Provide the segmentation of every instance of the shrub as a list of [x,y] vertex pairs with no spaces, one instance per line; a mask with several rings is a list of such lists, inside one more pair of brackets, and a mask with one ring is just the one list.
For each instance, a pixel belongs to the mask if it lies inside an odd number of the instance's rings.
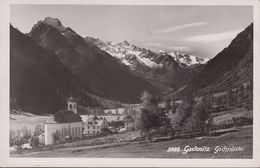
[[59,131],[58,130],[52,134],[52,136],[54,143],[56,143],[60,141],[61,137],[61,135]]

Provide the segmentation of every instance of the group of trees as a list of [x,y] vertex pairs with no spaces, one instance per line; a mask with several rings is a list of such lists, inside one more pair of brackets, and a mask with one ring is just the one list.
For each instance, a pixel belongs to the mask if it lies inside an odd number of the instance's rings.
[[20,129],[18,129],[15,131],[12,129],[10,129],[10,142],[14,143],[11,145],[21,146],[21,145],[29,142],[32,147],[35,148],[39,146],[40,145],[40,141],[38,136],[44,132],[44,130],[43,125],[36,125],[33,131],[30,128],[26,126],[24,126]]
[[163,128],[169,135],[174,136],[176,129],[185,127],[185,122],[189,119],[192,131],[201,131],[202,133],[205,131],[205,127],[209,126],[207,122],[206,122],[209,118],[209,99],[205,97],[198,103],[191,99],[184,99],[184,102],[176,106],[175,103],[171,103],[170,100],[166,100],[166,103],[164,107],[159,107],[158,104],[161,100],[157,97],[154,97],[150,94],[148,92],[144,92],[141,98],[142,102],[140,106],[141,106],[139,114],[136,116],[137,124],[137,128],[142,130],[145,134],[149,141],[151,138],[150,131],[154,129]]
[[247,102],[248,101],[253,100],[253,89],[252,82],[246,87],[245,87],[242,85],[238,87],[237,87],[232,93],[231,88],[228,93],[228,98],[231,106],[232,105],[242,105],[242,104]]
[[159,104],[160,100],[158,97],[154,97],[149,93],[145,91],[142,95],[141,98],[142,102],[140,106],[141,106],[139,114],[137,114],[136,119],[136,128],[142,130],[145,134],[149,141],[151,141],[150,131],[153,129],[164,126],[166,128],[170,128],[170,120],[167,116],[167,110],[166,110],[163,108],[158,107],[158,102]]

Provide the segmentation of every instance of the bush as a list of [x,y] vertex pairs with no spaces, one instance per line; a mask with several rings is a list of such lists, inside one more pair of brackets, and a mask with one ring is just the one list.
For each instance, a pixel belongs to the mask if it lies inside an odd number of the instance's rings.
[[61,139],[61,135],[59,131],[58,130],[52,134],[52,136],[54,143],[58,143]]
[[43,125],[37,125],[34,129],[34,136],[38,136],[43,133],[44,133],[44,129]]
[[39,146],[39,140],[38,136],[32,136],[30,140],[30,145],[34,148],[40,147]]

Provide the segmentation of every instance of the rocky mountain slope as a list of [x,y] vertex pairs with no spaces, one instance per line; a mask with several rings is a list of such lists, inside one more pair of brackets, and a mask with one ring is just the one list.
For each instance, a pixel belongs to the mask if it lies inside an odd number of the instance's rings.
[[69,27],[64,27],[58,19],[48,17],[34,25],[31,31],[28,35],[32,38],[34,42],[41,46],[50,53],[54,53],[63,64],[67,68],[75,75],[85,82],[95,94],[108,99],[117,100],[128,103],[138,103],[139,97],[144,90],[147,90],[156,95],[160,94],[159,90],[143,78],[132,73],[125,65],[121,64],[113,57],[99,48],[97,46],[87,42],[79,35]]
[[175,51],[169,52],[169,53],[161,51],[157,53],[148,49],[142,48],[128,42],[129,41],[124,41],[119,43],[115,43],[110,41],[109,42],[105,42],[95,38],[86,36],[88,37],[83,38],[88,42],[91,42],[95,44],[101,49],[118,59],[124,64],[128,66],[132,69],[135,69],[137,63],[142,64],[151,68],[163,67],[162,63],[161,63],[158,58],[164,55],[170,55],[180,66],[187,67],[194,65],[201,64],[206,64],[206,62],[210,59],[204,58],[202,58],[191,55],[185,54]]
[[194,76],[201,68],[207,61],[207,59],[205,59],[176,52],[166,53],[168,52],[161,52],[157,53],[148,49],[141,48],[126,41],[119,43],[109,42],[105,42],[95,38],[91,37],[85,37],[85,42],[95,45],[112,56],[116,58],[118,62],[127,66],[131,71],[148,80],[163,92],[167,92],[171,90],[175,90],[182,86]]
[[93,106],[98,105],[98,102],[85,94],[84,92],[89,91],[94,92],[84,82],[74,75],[61,63],[57,56],[37,45],[27,36],[10,26],[10,90],[11,108],[21,109],[24,111],[33,112],[38,114],[47,113],[52,113],[60,109],[65,107],[66,98],[72,94],[84,101],[88,104]]
[[191,95],[196,92],[204,90],[220,89],[224,87],[232,85],[233,86],[240,84],[246,81],[253,80],[253,22],[243,31],[236,36],[232,41],[229,46],[224,49],[205,65],[203,69],[188,83],[186,87],[177,93],[175,92],[168,94],[174,97],[178,97]]
[[175,51],[169,52],[169,53],[161,51],[160,50],[159,54],[168,54],[172,56],[176,62],[180,63],[178,64],[184,67],[190,67],[196,65],[206,64],[209,60],[208,58],[203,58],[192,55],[185,54]]

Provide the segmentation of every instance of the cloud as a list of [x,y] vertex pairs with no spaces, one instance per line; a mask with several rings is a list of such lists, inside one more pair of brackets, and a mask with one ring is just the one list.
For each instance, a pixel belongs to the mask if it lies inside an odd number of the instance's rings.
[[190,47],[186,46],[172,46],[168,48],[175,51],[184,51],[189,52],[187,51],[192,51]]
[[147,45],[145,46],[152,47],[158,47],[164,45],[161,43],[148,43],[144,45]]
[[168,44],[158,43],[148,43],[146,44],[145,45],[145,46],[153,48],[158,50],[162,50],[175,51],[186,51],[184,52],[192,51],[192,49],[188,46],[173,46]]
[[160,30],[155,31],[154,33],[159,33],[157,34],[165,33],[169,33],[179,31],[187,28],[196,27],[202,26],[208,24],[207,22],[195,22],[193,23],[185,24],[177,26],[167,28]]
[[190,42],[201,42],[205,43],[210,42],[214,42],[227,40],[234,39],[237,34],[243,30],[241,29],[236,29],[238,30],[227,31],[218,33],[210,34],[200,35],[188,37],[183,39],[183,41]]

